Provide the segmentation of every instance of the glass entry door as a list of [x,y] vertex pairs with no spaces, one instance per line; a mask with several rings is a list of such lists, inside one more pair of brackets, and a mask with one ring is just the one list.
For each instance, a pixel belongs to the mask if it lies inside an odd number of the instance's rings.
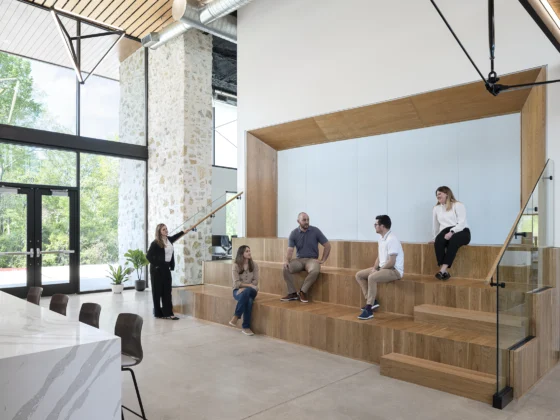
[[58,293],[72,294],[78,292],[79,268],[77,250],[77,191],[73,189],[62,189],[11,185],[0,187],[0,289],[21,297],[25,297],[29,288],[34,286],[43,287],[43,296]]

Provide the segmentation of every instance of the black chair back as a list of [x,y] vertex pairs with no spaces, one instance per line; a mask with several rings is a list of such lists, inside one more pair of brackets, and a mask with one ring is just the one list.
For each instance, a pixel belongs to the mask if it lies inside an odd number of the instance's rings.
[[62,294],[54,294],[51,299],[49,307],[50,310],[58,313],[62,315],[66,316],[67,305],[69,300],[69,296]]
[[80,310],[79,317],[79,322],[81,322],[96,328],[99,329],[99,321],[101,309],[101,305],[94,303],[83,303]]
[[121,353],[134,358],[137,362],[137,364],[141,362],[143,358],[143,351],[141,341],[141,335],[143,323],[143,318],[137,314],[127,313],[120,313],[117,319],[115,327],[115,335],[121,338]]
[[38,305],[40,304],[40,299],[42,294],[43,288],[39,287],[31,287],[28,292],[27,297],[27,301],[35,304]]

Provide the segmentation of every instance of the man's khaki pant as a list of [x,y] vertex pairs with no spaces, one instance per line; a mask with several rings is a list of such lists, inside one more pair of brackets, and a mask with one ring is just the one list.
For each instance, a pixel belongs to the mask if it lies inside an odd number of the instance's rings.
[[400,273],[395,269],[383,269],[376,271],[371,268],[359,271],[356,275],[356,280],[360,286],[366,300],[366,304],[373,305],[377,294],[377,283],[386,283],[400,279]]
[[288,290],[288,294],[296,293],[296,289],[294,283],[294,279],[292,274],[298,273],[302,271],[307,271],[308,274],[301,288],[302,291],[307,294],[312,285],[316,281],[320,271],[320,264],[316,259],[306,258],[299,259],[294,259],[290,261],[288,270],[285,266],[283,272],[284,279],[287,285]]

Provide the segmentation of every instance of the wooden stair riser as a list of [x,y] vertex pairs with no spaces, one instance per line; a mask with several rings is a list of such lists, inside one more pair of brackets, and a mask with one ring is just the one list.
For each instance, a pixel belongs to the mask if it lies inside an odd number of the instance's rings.
[[[410,280],[406,278],[391,283],[378,285],[378,299],[382,306],[383,311],[414,316],[414,307],[423,304],[432,304],[488,312],[496,312],[496,289],[489,287],[470,287],[466,285],[456,285],[451,282],[437,282],[427,283]],[[320,273],[319,277],[311,289],[309,295],[311,300],[360,308],[365,304],[365,299],[354,275],[350,274]],[[265,293],[283,295],[287,293],[286,285],[284,280],[281,266],[269,267],[263,265],[259,267],[260,272],[259,289]],[[204,283],[231,287],[232,283],[231,264],[212,262],[204,262]],[[500,309],[504,310],[517,306],[525,300],[525,293],[505,289],[500,291]],[[300,287],[305,278],[306,272],[294,274],[296,287]]]
[[[350,268],[358,270],[373,266],[378,250],[378,242],[360,241],[346,241],[332,240],[330,256],[325,264],[326,267]],[[450,270],[453,276],[474,279],[485,279],[500,250],[501,246],[484,246],[471,245],[462,248],[457,255],[454,265]],[[421,243],[402,243],[405,256],[405,272],[410,274],[433,275],[437,272],[438,268],[433,244]],[[287,248],[288,242],[286,238],[233,238],[233,245],[234,252],[240,245],[247,245],[251,248],[253,259],[262,261],[275,262],[282,262]],[[322,249],[320,245],[319,254],[322,255]]]
[[[277,299],[261,299],[257,298],[253,306],[252,328],[255,333],[265,335],[293,343],[304,345],[335,354],[356,359],[379,364],[383,355],[394,352],[482,372],[489,373],[496,373],[496,348],[487,345],[458,341],[446,337],[447,329],[428,325],[423,331],[407,331],[356,320],[359,311],[340,317],[333,317],[305,311],[290,310],[291,305],[304,305],[298,302],[279,303]],[[175,311],[220,324],[227,325],[233,315],[236,304],[233,298],[211,296],[182,289],[174,289]],[[467,334],[464,339],[473,338],[474,334]],[[435,331],[439,331],[439,336],[431,336]],[[508,358],[502,357],[504,361]]]
[[409,382],[487,403],[492,403],[492,397],[496,390],[496,376],[488,374],[475,373],[459,368],[450,368],[444,364],[432,363],[396,354],[391,354],[382,358],[381,363],[380,371],[382,375]]

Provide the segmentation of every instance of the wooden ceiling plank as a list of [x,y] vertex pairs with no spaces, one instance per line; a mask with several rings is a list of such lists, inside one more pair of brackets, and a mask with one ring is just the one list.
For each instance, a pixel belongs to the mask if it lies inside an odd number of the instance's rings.
[[122,4],[122,5],[117,8],[112,15],[105,20],[103,21],[111,25],[115,25],[114,24],[123,14],[127,13],[131,13],[134,8],[138,6],[134,3],[136,3],[136,0],[125,0]]
[[168,19],[172,16],[172,11],[171,7],[168,7],[169,2],[162,7],[159,11],[157,11],[149,18],[139,26],[133,29],[132,36],[140,38],[146,34],[149,29],[157,25],[161,25]]
[[140,39],[144,37],[146,35],[151,32],[158,31],[170,24],[174,21],[172,15],[172,11],[170,11],[171,13],[169,17],[166,19],[162,21],[164,22],[159,23],[159,21],[155,23],[151,26],[147,28],[143,34],[139,37]]
[[96,20],[95,16],[96,14],[100,14],[107,6],[109,6],[112,1],[113,0],[96,0],[95,2],[91,2],[90,5],[83,10],[82,14],[83,16],[91,19]]
[[167,3],[168,0],[151,0],[147,2],[145,7],[139,9],[126,20],[122,24],[123,27],[127,28],[127,33],[131,33],[130,29],[137,23],[142,22],[150,16],[151,16],[154,11],[158,10]]
[[114,0],[109,6],[98,15],[95,19],[98,20],[102,22],[106,22],[123,4],[127,2],[127,0]]
[[87,2],[83,0],[82,1],[80,5],[81,7],[76,9],[79,15],[87,18],[96,9],[103,3],[103,0],[92,0],[88,2]]
[[[520,112],[531,90],[529,89],[502,93],[496,97],[487,92],[482,82],[472,83],[385,102],[281,124],[249,131],[255,136],[276,150],[282,150],[329,142],[377,135],[426,127]],[[542,68],[537,68],[501,77],[500,83],[509,85],[535,82]]]

